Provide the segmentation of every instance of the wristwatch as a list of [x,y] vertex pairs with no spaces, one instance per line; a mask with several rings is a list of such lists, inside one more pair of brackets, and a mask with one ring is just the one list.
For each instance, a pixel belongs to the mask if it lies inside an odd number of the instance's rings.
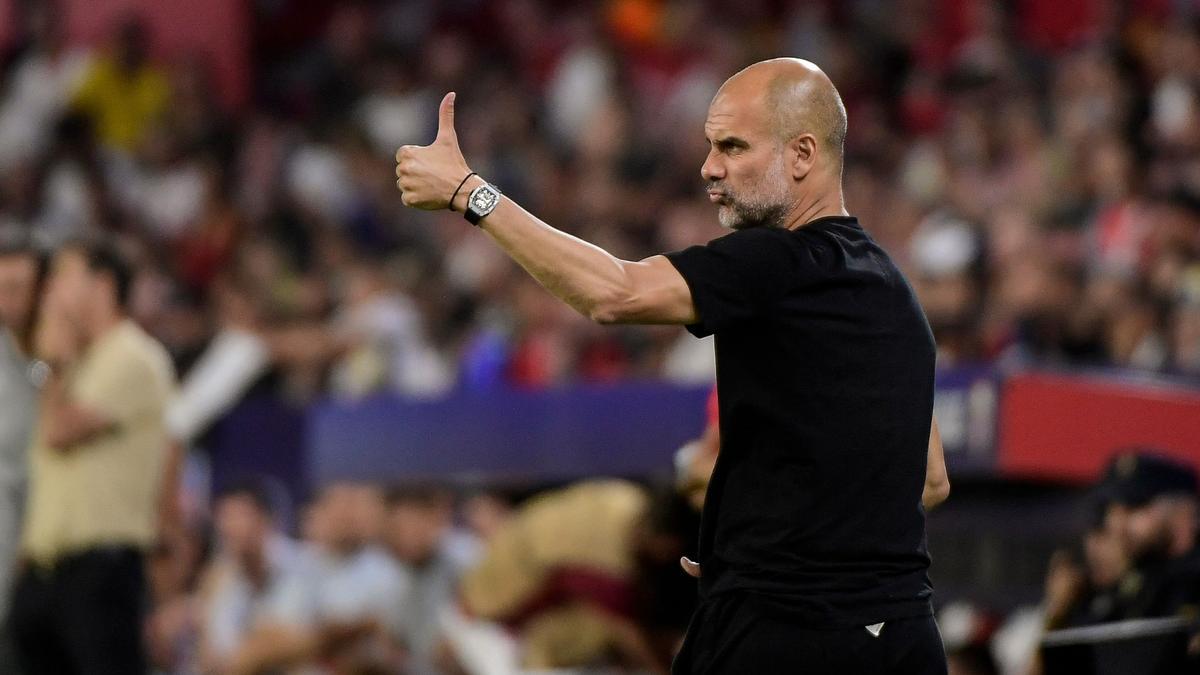
[[491,213],[500,202],[501,194],[500,190],[493,185],[485,182],[471,191],[469,195],[466,208],[463,216],[472,224],[477,226],[480,220]]

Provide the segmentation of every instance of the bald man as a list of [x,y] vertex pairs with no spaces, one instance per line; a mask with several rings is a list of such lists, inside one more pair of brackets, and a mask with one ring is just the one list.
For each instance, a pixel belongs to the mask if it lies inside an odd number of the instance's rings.
[[886,254],[844,208],[841,183],[846,114],[836,88],[819,68],[801,59],[777,59],[755,64],[728,79],[711,103],[704,131],[711,149],[701,171],[720,221],[733,232],[704,245],[631,263],[544,224],[470,171],[458,147],[453,124],[454,93],[442,100],[438,136],[431,146],[398,149],[397,183],[406,206],[462,211],[549,291],[597,323],[681,324],[697,336],[716,335],[721,447],[704,505],[697,563],[684,559],[684,568],[699,579],[701,601],[673,667],[674,673],[946,673],[945,657],[931,608],[924,508],[943,499],[948,488],[932,413],[935,342],[910,287]]

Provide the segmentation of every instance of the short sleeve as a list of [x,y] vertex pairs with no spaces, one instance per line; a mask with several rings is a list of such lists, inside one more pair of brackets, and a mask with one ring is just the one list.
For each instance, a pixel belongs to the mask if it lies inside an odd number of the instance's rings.
[[120,423],[126,423],[145,416],[162,416],[172,393],[172,377],[167,366],[161,363],[151,355],[123,352],[103,361],[91,372],[86,380],[78,384],[80,399]]
[[698,322],[687,327],[690,332],[699,337],[715,334],[764,314],[794,286],[800,270],[789,230],[760,227],[737,231],[705,244],[666,254],[667,258],[683,276],[690,290],[699,318]]

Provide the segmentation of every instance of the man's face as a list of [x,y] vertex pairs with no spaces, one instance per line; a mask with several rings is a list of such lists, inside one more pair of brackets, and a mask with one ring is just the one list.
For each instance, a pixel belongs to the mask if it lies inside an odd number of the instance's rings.
[[389,512],[386,536],[388,543],[398,558],[407,563],[417,565],[423,564],[435,554],[445,531],[449,525],[449,520],[443,510],[434,505],[427,505],[412,503],[401,503],[392,507]]
[[320,501],[320,510],[330,539],[327,543],[334,549],[352,549],[362,543],[363,539],[361,517],[361,501],[358,495],[357,486],[352,484],[335,484],[325,489]]
[[0,256],[0,324],[22,331],[29,323],[34,306],[37,281],[37,263],[33,255],[22,254],[16,255]]
[[83,323],[87,310],[93,299],[95,280],[83,252],[71,249],[65,249],[56,255],[53,261],[47,291],[48,302],[55,306],[57,310],[63,312],[73,323]]
[[239,558],[260,555],[270,530],[270,519],[253,499],[247,496],[234,494],[223,499],[218,503],[215,515],[215,527],[221,546],[231,554]]
[[1130,560],[1138,561],[1148,556],[1155,556],[1165,554],[1169,548],[1171,541],[1171,534],[1168,507],[1163,501],[1154,500],[1143,505],[1134,506],[1117,504],[1110,507],[1110,522],[1116,523],[1115,529],[1121,540],[1123,549]]
[[742,87],[732,86],[718,93],[710,107],[704,130],[711,148],[700,172],[708,183],[707,190],[712,202],[718,205],[718,216],[722,226],[732,229],[744,229],[752,227],[784,227],[788,209],[791,204],[790,191],[792,181],[787,169],[784,144],[778,141],[771,131],[761,94],[753,95]]
[[1105,587],[1118,581],[1127,568],[1127,559],[1120,538],[1106,528],[1101,528],[1087,532],[1084,539],[1084,549],[1089,577],[1094,586]]

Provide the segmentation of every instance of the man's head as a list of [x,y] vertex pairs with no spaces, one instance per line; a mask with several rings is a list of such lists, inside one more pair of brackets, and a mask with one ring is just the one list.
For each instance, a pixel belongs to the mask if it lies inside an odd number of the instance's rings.
[[0,245],[0,326],[9,329],[20,343],[26,344],[32,327],[36,302],[42,274],[42,266],[41,256],[31,246],[15,245]]
[[133,72],[140,68],[146,61],[149,51],[149,33],[145,21],[139,16],[131,15],[124,18],[118,26],[116,34],[116,55],[119,65],[128,71]]
[[397,488],[389,494],[387,522],[384,537],[386,543],[396,557],[406,564],[417,566],[423,565],[435,556],[446,532],[451,525],[453,510],[453,496],[448,490],[428,485],[417,485]]
[[220,545],[225,552],[239,560],[261,558],[266,542],[273,529],[273,506],[266,487],[258,482],[242,482],[222,491],[217,500],[214,515],[214,526]]
[[816,65],[800,59],[782,58],[755,63],[726,80],[711,103],[704,130],[711,149],[701,171],[713,202],[719,204],[719,218],[723,226],[736,229],[760,226],[785,227],[795,217],[824,206],[841,206],[841,174],[846,126],[846,110],[834,85]]
[[1121,541],[1125,554],[1134,562],[1152,558],[1170,558],[1185,554],[1194,546],[1197,522],[1197,476],[1195,468],[1153,452],[1129,452],[1120,454],[1112,461],[1100,488],[1100,494],[1107,502],[1106,525]]
[[129,299],[133,277],[131,267],[116,248],[107,243],[73,242],[63,246],[54,257],[49,281],[48,298],[68,319],[91,335],[107,321],[124,314]]
[[374,540],[382,528],[383,501],[381,492],[376,486],[360,483],[343,481],[331,483],[322,490],[310,516],[316,519],[315,535],[320,538],[316,543],[336,553],[350,554]]

